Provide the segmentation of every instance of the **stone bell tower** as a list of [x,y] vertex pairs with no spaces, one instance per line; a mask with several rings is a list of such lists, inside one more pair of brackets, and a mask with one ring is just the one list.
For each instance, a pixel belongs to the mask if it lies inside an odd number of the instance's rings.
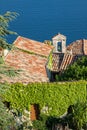
[[57,35],[52,38],[52,40],[54,48],[54,52],[59,53],[65,53],[66,51],[66,36],[63,35],[59,33]]

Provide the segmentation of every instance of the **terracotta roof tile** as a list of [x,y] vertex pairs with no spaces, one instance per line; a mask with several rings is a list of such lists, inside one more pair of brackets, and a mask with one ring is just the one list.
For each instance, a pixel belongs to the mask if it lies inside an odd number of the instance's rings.
[[81,55],[84,54],[83,45],[83,43],[84,45],[83,40],[78,40],[72,43],[67,46],[67,51],[72,51],[72,54],[76,55],[81,54]]
[[61,72],[65,70],[70,64],[74,62],[74,55],[69,54],[65,53],[61,64],[59,70]]
[[[28,83],[31,82],[48,82],[49,80],[48,76],[47,75],[46,68],[46,64],[48,60],[48,57],[50,53],[51,52],[53,47],[48,45],[46,45],[42,43],[35,41],[25,38],[21,37],[18,37],[16,41],[14,42],[14,46],[12,50],[9,52],[5,58],[5,63],[12,67],[14,67],[14,68],[22,70],[20,73],[20,75],[21,76],[7,79],[9,82],[24,82],[22,83],[26,82]],[[29,53],[26,51],[33,52],[35,53]]]
[[54,47],[40,42],[36,41],[26,38],[20,36],[15,40],[14,45],[19,48],[24,50],[33,52],[40,55],[47,56],[49,55],[51,49],[52,51],[53,48]]

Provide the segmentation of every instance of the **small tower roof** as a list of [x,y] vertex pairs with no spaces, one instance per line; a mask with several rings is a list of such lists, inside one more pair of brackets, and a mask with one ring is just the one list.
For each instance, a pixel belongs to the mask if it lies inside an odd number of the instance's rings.
[[66,39],[66,36],[63,35],[59,33],[52,38],[53,39]]

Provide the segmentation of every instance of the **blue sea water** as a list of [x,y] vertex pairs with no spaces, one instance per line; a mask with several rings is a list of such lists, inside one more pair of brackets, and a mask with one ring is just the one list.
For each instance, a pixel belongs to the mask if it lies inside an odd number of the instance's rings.
[[[67,44],[79,39],[86,39],[87,37],[87,0],[1,0],[0,3],[0,14],[4,14],[7,11],[14,11],[18,13],[19,13],[19,15],[15,21],[11,22],[9,28],[12,30],[17,32],[18,34],[18,35],[22,36],[35,40],[43,42],[45,40],[51,40],[52,37],[58,33],[64,34],[67,38]],[[18,36],[9,36],[7,38],[9,42],[13,42],[16,38]]]

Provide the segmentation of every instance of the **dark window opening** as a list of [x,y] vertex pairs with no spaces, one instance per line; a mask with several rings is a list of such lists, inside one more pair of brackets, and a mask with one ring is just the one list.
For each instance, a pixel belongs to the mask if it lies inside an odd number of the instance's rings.
[[59,72],[51,72],[51,77],[50,82],[56,82],[56,76],[59,75]]
[[57,45],[57,49],[58,51],[62,51],[62,42],[58,42]]

